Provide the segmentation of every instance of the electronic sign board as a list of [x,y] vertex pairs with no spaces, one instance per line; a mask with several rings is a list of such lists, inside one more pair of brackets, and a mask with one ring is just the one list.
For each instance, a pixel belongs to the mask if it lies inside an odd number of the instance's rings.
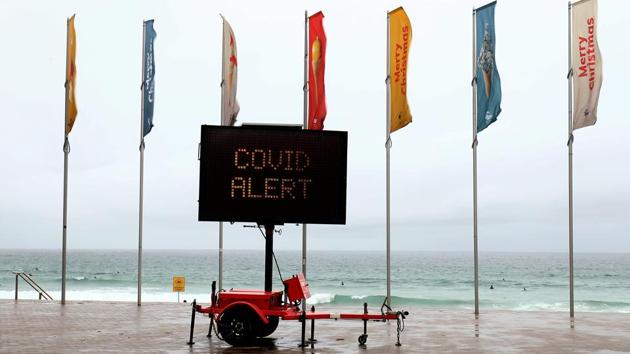
[[254,222],[262,224],[301,223],[316,224],[346,224],[347,137],[347,132],[304,130],[280,126],[251,126],[235,127],[202,125],[201,130],[199,203],[199,221]]

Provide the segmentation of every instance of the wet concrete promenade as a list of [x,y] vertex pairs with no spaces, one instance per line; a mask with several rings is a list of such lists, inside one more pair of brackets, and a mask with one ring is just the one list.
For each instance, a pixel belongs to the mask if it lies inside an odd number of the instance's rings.
[[[207,317],[196,316],[195,343],[191,348],[186,344],[189,333],[191,308],[188,304],[165,303],[145,303],[139,308],[133,303],[111,302],[70,302],[64,306],[54,302],[0,300],[0,353],[82,353],[86,352],[159,353],[244,353],[267,352],[298,353],[432,353],[448,352],[483,353],[605,353],[630,352],[630,314],[577,313],[574,322],[570,321],[567,313],[547,312],[484,311],[478,320],[466,310],[438,310],[406,309],[411,312],[401,337],[402,347],[396,347],[396,323],[369,322],[367,348],[359,348],[357,338],[362,332],[362,322],[325,320],[316,321],[316,344],[303,350],[298,348],[301,327],[298,321],[281,321],[277,331],[268,339],[260,342],[261,348],[232,348],[215,337],[206,338],[209,321]],[[322,306],[316,310],[340,312],[340,307],[328,308]],[[342,312],[361,312],[359,308],[344,308]],[[311,331],[307,325],[307,338]]]

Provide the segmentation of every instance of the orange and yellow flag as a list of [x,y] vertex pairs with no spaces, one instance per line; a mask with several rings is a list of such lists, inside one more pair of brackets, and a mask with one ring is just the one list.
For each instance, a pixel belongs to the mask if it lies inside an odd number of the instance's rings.
[[74,23],[75,15],[73,15],[67,22],[67,46],[66,69],[66,80],[65,84],[66,92],[65,132],[67,136],[72,129],[74,123],[77,115],[77,109],[75,96],[76,78],[76,35]]
[[389,51],[390,99],[390,127],[389,131],[393,132],[404,127],[412,121],[412,118],[408,104],[407,97],[407,71],[408,55],[412,37],[412,31],[409,19],[403,8],[400,7],[388,13],[389,21]]

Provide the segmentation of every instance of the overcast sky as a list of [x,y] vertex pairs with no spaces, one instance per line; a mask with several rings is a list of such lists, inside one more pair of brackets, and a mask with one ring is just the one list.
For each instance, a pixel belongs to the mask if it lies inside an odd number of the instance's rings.
[[[197,222],[198,176],[197,148],[201,124],[220,124],[221,12],[235,30],[239,59],[238,99],[241,107],[239,122],[302,124],[303,37],[304,11],[323,11],[328,41],[326,71],[328,113],[325,128],[349,132],[347,226],[310,226],[310,249],[385,249],[385,67],[386,11],[403,4],[413,25],[407,88],[414,122],[392,135],[392,247],[396,250],[445,250],[472,251],[471,8],[484,3],[466,0],[386,1],[118,1],[4,1],[0,3],[0,162],[0,248],[61,248],[62,224],[64,94],[66,18],[76,12],[77,48],[77,97],[79,113],[70,138],[68,249],[137,248],[142,20],[155,18],[156,83],[154,128],[146,139],[144,248],[181,249],[217,247],[218,224]],[[568,238],[567,133],[567,0],[503,1],[496,8],[496,60],[502,83],[503,111],[496,122],[479,135],[479,243],[481,251],[566,251]],[[597,125],[576,131],[574,150],[575,252],[605,251],[630,252],[630,138],[630,81],[629,0],[600,0],[599,36],[604,72]],[[262,249],[264,243],[258,232],[238,224],[225,227],[225,246],[230,249]],[[277,242],[278,248],[299,249],[301,228],[287,224]]]

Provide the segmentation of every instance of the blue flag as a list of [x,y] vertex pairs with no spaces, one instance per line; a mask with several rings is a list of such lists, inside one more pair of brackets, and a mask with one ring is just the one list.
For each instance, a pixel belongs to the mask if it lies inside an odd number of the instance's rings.
[[154,20],[149,20],[144,22],[145,30],[143,54],[143,61],[144,65],[143,72],[143,110],[142,114],[143,122],[143,137],[147,135],[151,130],[153,126],[153,121],[155,84],[154,79],[155,73],[154,50],[154,42],[156,37],[156,33],[153,27]]
[[497,118],[501,111],[501,88],[500,79],[495,60],[495,25],[494,16],[496,1],[495,1],[476,10],[476,56],[477,106],[477,132],[480,132],[497,120]]

